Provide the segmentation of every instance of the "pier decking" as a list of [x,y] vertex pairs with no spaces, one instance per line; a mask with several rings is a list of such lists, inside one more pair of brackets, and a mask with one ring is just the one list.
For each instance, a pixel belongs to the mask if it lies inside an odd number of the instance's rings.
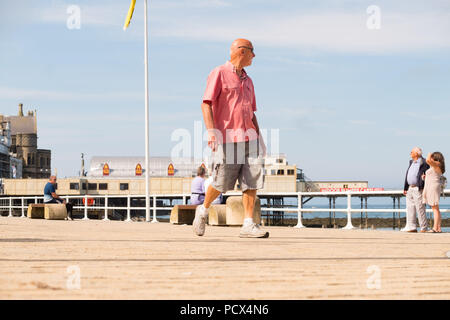
[[[207,227],[205,237],[193,236],[192,226],[108,221],[59,221],[37,220],[14,217],[0,217],[0,296],[4,299],[450,299],[450,233],[436,234],[416,234],[388,231],[266,227],[270,234],[268,239],[238,239],[239,228],[227,227]],[[80,289],[76,288],[79,269]]]

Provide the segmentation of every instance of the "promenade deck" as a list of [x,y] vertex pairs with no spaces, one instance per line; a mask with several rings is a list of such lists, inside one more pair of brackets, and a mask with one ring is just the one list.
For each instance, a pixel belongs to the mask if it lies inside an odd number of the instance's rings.
[[[270,233],[269,239],[242,239],[238,237],[239,227],[207,227],[205,237],[194,236],[192,226],[157,223],[102,221],[55,221],[0,217],[0,295],[1,299],[450,299],[450,233],[436,234],[414,234],[395,231],[323,229],[279,227],[265,227]],[[80,289],[76,289],[78,269]]]

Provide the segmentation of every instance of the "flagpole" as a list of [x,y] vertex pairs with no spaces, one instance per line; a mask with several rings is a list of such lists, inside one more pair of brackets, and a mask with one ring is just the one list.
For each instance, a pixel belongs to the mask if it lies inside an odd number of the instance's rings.
[[144,54],[145,76],[145,169],[145,193],[146,217],[146,221],[149,222],[150,220],[150,210],[149,187],[149,170],[150,172],[149,163],[149,103],[148,80],[148,38],[147,15],[147,0],[144,0]]

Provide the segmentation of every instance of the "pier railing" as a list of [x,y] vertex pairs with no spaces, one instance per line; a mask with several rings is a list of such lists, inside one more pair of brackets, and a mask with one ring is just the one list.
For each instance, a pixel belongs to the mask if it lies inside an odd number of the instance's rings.
[[[382,213],[387,212],[400,215],[400,213],[406,213],[406,208],[400,208],[400,199],[404,196],[402,190],[392,190],[388,191],[354,191],[332,192],[282,192],[258,193],[258,197],[267,199],[275,197],[297,198],[297,206],[261,206],[261,212],[284,212],[297,213],[297,223],[296,228],[303,228],[302,217],[304,213],[324,212],[341,213],[347,213],[347,225],[342,229],[353,229],[352,218],[352,213],[366,213],[366,218],[368,213]],[[126,217],[124,221],[132,221],[131,216],[132,211],[145,210],[145,195],[68,195],[60,197],[74,204],[73,209],[83,212],[83,220],[89,220],[89,212],[103,216],[102,220],[113,220],[108,217],[116,210],[124,213]],[[145,220],[149,222],[157,222],[157,211],[172,211],[174,199],[179,204],[187,204],[191,194],[151,194],[150,198],[151,202],[152,218],[147,216]],[[30,203],[43,203],[43,196],[0,196],[0,212],[8,211],[8,216],[16,216],[12,213],[20,212],[20,217],[26,217],[26,211]],[[367,208],[367,198],[393,198],[393,207],[371,209]],[[328,198],[330,204],[329,208],[303,208],[304,203],[315,197]],[[335,198],[347,198],[347,208],[335,208]],[[361,199],[361,208],[352,207],[353,198]],[[228,192],[224,196],[242,195],[240,192]],[[169,201],[170,205],[157,206],[162,200]],[[450,188],[444,191],[445,196],[450,196]],[[439,209],[443,213],[450,212],[450,209]],[[430,208],[426,212],[433,212]]]

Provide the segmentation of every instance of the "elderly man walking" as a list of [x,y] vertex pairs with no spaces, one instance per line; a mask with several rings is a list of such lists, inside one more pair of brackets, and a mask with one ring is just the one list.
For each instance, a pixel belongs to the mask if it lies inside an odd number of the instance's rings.
[[428,230],[428,226],[425,209],[425,206],[422,200],[422,194],[424,187],[424,181],[423,177],[426,171],[429,167],[422,155],[422,150],[418,147],[414,147],[410,154],[411,158],[405,179],[404,188],[404,194],[406,197],[406,209],[407,207],[406,223],[405,227],[400,231],[409,232],[417,232],[416,217],[416,211],[418,215],[421,232],[425,232]]
[[245,217],[243,225],[240,231],[240,237],[266,238],[270,235],[253,222],[253,211],[255,203],[257,189],[263,188],[264,181],[263,160],[266,150],[255,114],[256,104],[253,83],[243,67],[250,66],[255,55],[252,43],[245,39],[237,39],[232,44],[230,50],[230,60],[224,64],[215,68],[209,75],[205,92],[203,97],[202,110],[205,125],[208,131],[208,146],[212,149],[213,167],[213,180],[206,191],[204,203],[197,207],[193,224],[195,235],[202,236],[205,232],[205,227],[210,205],[218,195],[234,188],[237,179],[243,191],[243,204],[245,211]]

